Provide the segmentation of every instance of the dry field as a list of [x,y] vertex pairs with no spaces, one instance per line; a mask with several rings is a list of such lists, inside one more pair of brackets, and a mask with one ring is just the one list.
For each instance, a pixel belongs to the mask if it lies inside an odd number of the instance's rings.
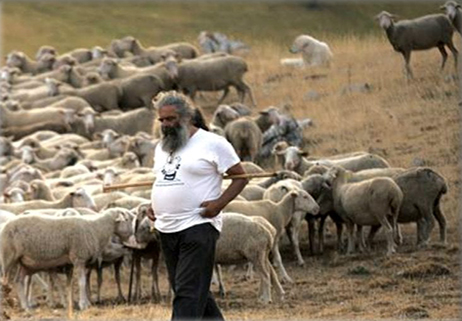
[[[228,294],[226,298],[217,300],[227,320],[388,319],[460,319],[461,309],[459,207],[460,185],[460,107],[460,84],[448,76],[454,72],[452,56],[443,75],[439,71],[440,57],[437,50],[415,53],[411,61],[416,79],[408,83],[402,73],[402,57],[394,52],[384,36],[343,36],[328,38],[334,55],[334,64],[329,68],[296,69],[280,67],[278,59],[292,56],[286,51],[291,39],[283,44],[265,40],[252,42],[252,52],[245,57],[250,69],[245,78],[253,89],[260,110],[272,105],[287,105],[297,118],[311,117],[315,126],[305,130],[306,142],[305,150],[314,155],[329,155],[360,150],[371,151],[385,157],[393,167],[411,167],[417,161],[441,173],[447,180],[449,191],[442,199],[442,208],[448,222],[448,241],[446,245],[438,244],[438,225],[432,231],[430,247],[421,251],[415,248],[415,225],[403,227],[404,243],[392,257],[386,257],[382,234],[378,235],[376,250],[371,255],[339,256],[334,249],[334,230],[329,225],[326,253],[321,256],[309,257],[305,231],[301,247],[307,266],[298,267],[290,249],[285,244],[282,255],[289,274],[295,281],[294,285],[283,284],[287,296],[284,301],[266,305],[257,302],[258,277],[250,281],[244,279],[245,269],[223,270]],[[104,302],[76,315],[77,320],[167,320],[170,314],[170,305],[166,302],[159,304],[149,303],[150,281],[146,272],[143,276],[145,300],[137,306],[113,303],[116,293],[111,271],[107,270],[103,290]],[[65,309],[48,309],[40,296],[38,307],[30,317],[16,307],[7,309],[12,318],[61,319],[65,317]],[[216,95],[206,94],[204,99],[198,101],[209,117],[213,109]],[[365,83],[370,84],[370,92],[341,92],[346,85]],[[165,267],[161,267],[161,291],[166,295]],[[123,288],[127,289],[129,268],[123,270]],[[460,36],[455,34],[456,46],[462,51]],[[229,103],[236,98],[233,91]]]

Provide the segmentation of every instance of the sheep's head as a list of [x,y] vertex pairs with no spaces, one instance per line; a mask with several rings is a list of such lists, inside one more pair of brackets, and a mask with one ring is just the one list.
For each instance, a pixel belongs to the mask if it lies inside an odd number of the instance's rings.
[[116,225],[115,230],[115,234],[120,237],[123,242],[127,241],[131,237],[132,237],[134,233],[133,222],[135,220],[135,216],[127,209],[118,207],[113,208],[105,209],[102,215],[106,215],[108,212],[114,218]]
[[102,174],[102,176],[103,184],[106,186],[114,184],[120,179],[120,175],[114,168],[110,167],[108,168],[106,168]]
[[118,45],[118,49],[123,53],[126,51],[133,52],[135,46],[138,42],[138,41],[135,37],[131,36],[127,36],[119,40]]
[[165,61],[163,62],[165,67],[168,72],[170,77],[175,80],[176,79],[178,78],[178,66],[179,62],[177,58],[175,56],[169,55],[170,56],[166,57]]
[[4,195],[5,203],[13,203],[24,202],[26,198],[25,199],[25,194],[26,194],[24,190],[18,187],[12,187],[7,189],[6,189],[3,194]]
[[291,46],[288,51],[294,54],[308,49],[311,43],[313,38],[307,35],[298,35],[300,36],[296,37]]
[[309,194],[305,191],[301,189],[297,189],[296,191],[297,195],[295,198],[295,204],[294,211],[300,211],[311,214],[312,215],[316,215],[318,214],[320,209],[319,206],[310,194]]
[[72,199],[72,207],[77,208],[75,207],[80,207],[89,208],[95,211],[97,211],[96,204],[94,200],[86,190],[82,188],[79,188],[74,191],[69,193]]
[[27,145],[20,148],[21,158],[22,161],[26,164],[30,164],[34,163],[36,159],[36,156],[35,151],[37,150]]
[[6,137],[0,136],[0,157],[4,156],[8,156],[13,154],[14,150],[14,148],[12,144],[13,138],[14,137]]
[[78,154],[74,149],[64,148],[59,150],[57,154],[55,155],[54,159],[58,160],[61,163],[66,165],[64,166],[71,166],[76,164],[79,159],[80,158]]
[[63,65],[65,65],[76,66],[78,63],[78,61],[73,57],[69,55],[65,55],[55,61],[52,67],[52,69],[57,69]]
[[107,56],[108,52],[108,51],[99,46],[96,46],[92,48],[91,52],[92,56],[92,60],[97,59],[103,58],[103,57]]
[[30,182],[28,191],[28,195],[30,199],[37,199],[40,197],[39,196],[43,190],[48,188],[45,183],[45,182],[41,180],[35,179]]
[[379,24],[383,29],[387,29],[391,26],[393,25],[394,21],[397,17],[397,16],[390,13],[386,11],[382,11],[377,15],[375,17],[376,20],[378,20]]
[[100,75],[104,78],[111,79],[118,66],[118,62],[114,59],[105,57],[102,61],[97,70]]
[[[94,126],[95,117],[100,116],[100,114],[95,111],[91,107],[87,106],[79,112],[77,113],[78,117],[82,119],[85,127],[86,131],[90,134],[94,132]],[[100,137],[96,134],[95,133],[96,139]]]
[[38,60],[43,56],[43,55],[48,54],[55,56],[57,55],[57,52],[55,48],[51,46],[45,45],[40,47],[35,56],[35,59]]
[[223,128],[230,122],[239,118],[240,114],[234,109],[231,106],[222,104],[218,106],[212,118],[212,124],[213,124],[219,127]]
[[26,58],[24,53],[16,51],[12,51],[7,55],[6,64],[9,67],[16,67],[21,69],[23,66],[25,62]]
[[283,157],[283,165],[285,169],[293,171],[294,170],[299,166],[302,160],[302,157],[307,157],[308,153],[301,150],[298,147],[294,146],[290,146],[286,148],[283,150],[278,150],[278,144],[276,144],[273,149],[273,152],[275,155]]
[[458,8],[459,9],[462,9],[462,6],[458,3],[454,1],[447,1],[444,5],[440,6],[440,9],[446,11],[446,13],[450,19],[454,19],[456,17]]
[[147,243],[158,240],[158,236],[154,227],[154,222],[150,220],[147,214],[151,206],[151,202],[146,202],[148,203],[143,203],[138,206],[136,210],[136,221],[134,225],[135,235],[136,242],[141,245],[147,244]]
[[37,71],[39,72],[43,72],[47,71],[52,70],[56,61],[56,57],[54,55],[50,54],[47,53],[47,54],[42,55],[40,59],[37,62]]
[[133,168],[140,167],[140,162],[137,155],[135,153],[131,152],[127,152],[122,156],[121,167],[124,168],[130,169]]

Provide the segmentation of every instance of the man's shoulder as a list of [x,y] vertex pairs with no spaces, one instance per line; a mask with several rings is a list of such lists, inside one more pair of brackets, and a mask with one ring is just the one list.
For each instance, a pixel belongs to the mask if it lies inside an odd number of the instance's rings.
[[200,130],[199,132],[201,136],[200,137],[202,142],[206,142],[215,143],[213,142],[220,143],[227,142],[226,138],[209,131],[204,130]]

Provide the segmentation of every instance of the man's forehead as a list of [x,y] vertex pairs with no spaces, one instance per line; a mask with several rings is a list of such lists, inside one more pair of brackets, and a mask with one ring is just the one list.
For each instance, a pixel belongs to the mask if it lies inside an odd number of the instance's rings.
[[164,105],[159,109],[159,113],[177,114],[178,114],[177,107],[178,106],[172,105]]

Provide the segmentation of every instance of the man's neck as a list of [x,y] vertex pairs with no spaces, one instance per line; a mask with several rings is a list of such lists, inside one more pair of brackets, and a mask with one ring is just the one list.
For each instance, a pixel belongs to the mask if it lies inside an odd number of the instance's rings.
[[190,138],[200,129],[196,127],[192,125],[191,125],[189,129],[189,136]]

